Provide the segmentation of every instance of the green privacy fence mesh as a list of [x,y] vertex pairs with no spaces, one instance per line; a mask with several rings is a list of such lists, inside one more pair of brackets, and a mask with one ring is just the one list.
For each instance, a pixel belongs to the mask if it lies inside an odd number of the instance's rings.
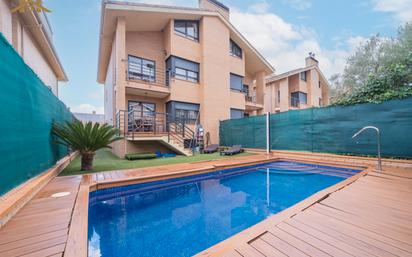
[[57,160],[67,154],[67,148],[54,144],[50,133],[52,121],[61,122],[72,119],[72,115],[67,108],[42,82],[37,76],[24,62],[21,58],[14,50],[1,33],[0,35],[0,123],[0,195],[2,195],[14,187],[35,176],[55,164]]
[[[351,106],[341,106],[290,111],[270,115],[270,143],[271,149],[305,151],[362,155],[376,155],[377,151],[376,140],[376,131],[366,131],[354,140],[350,137],[364,126],[371,125],[378,127],[381,131],[382,155],[390,157],[412,157],[412,97],[402,100],[393,100],[378,104],[363,104]],[[266,148],[266,119],[264,115],[241,119],[221,121],[220,126],[220,145],[226,145],[240,144],[247,148]]]

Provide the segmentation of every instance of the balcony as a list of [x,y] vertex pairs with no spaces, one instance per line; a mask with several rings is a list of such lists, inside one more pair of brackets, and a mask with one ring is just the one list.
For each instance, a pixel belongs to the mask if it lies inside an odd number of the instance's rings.
[[126,77],[126,93],[129,94],[148,97],[161,98],[167,97],[170,93],[170,89],[168,86],[169,74],[162,68],[156,67],[154,63],[150,63],[144,59],[134,60],[129,57],[127,68],[128,67]]
[[245,106],[247,111],[251,111],[263,109],[263,104],[257,102],[256,96],[253,96],[245,95]]

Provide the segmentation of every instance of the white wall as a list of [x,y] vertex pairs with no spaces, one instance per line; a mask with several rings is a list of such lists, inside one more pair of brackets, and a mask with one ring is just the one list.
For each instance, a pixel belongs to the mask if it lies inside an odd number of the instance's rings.
[[0,32],[3,33],[3,34],[10,43],[12,42],[12,16],[8,6],[6,3],[6,0],[0,0]]
[[47,86],[51,88],[52,92],[56,95],[58,94],[58,84],[57,79],[55,75],[50,66],[45,59],[28,32],[24,28],[23,33],[23,39],[22,37],[23,45],[23,58],[24,60]]
[[[7,0],[0,0],[0,30],[9,42],[21,56],[26,63],[52,91],[57,97],[58,93],[58,81],[56,76],[51,67],[46,60],[46,59],[39,48],[28,30],[22,26],[20,21],[17,15],[12,15],[8,6],[6,3]],[[15,17],[14,22],[13,21],[13,16]]]
[[114,110],[113,112],[114,104],[113,100],[114,98],[113,92],[114,86],[114,52],[112,48],[112,51],[107,71],[105,85],[104,84],[105,89],[104,96],[104,106],[105,122],[112,125],[114,124]]

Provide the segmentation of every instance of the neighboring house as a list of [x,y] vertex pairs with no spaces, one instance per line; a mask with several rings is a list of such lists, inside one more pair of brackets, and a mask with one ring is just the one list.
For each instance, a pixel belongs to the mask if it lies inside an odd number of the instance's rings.
[[52,41],[52,31],[50,25],[44,12],[38,12],[31,10],[27,10],[24,12],[17,12],[13,13],[10,11],[19,4],[19,1],[0,0],[0,31],[26,63],[37,75],[42,80],[45,85],[49,87],[54,94],[58,97],[58,81],[67,81],[66,75],[60,62]]
[[78,113],[74,112],[73,114],[75,117],[77,119],[82,122],[86,123],[87,122],[98,123],[102,124],[105,123],[104,120],[104,114],[97,114],[96,111],[91,112],[93,113]]
[[319,69],[318,62],[315,58],[313,53],[305,59],[306,63],[306,67],[294,70],[278,75],[274,75],[268,76],[266,80],[265,101],[265,111],[268,111],[272,113],[286,111],[296,109],[301,109],[324,106],[329,104],[329,85],[327,80]]
[[[229,20],[229,8],[214,0],[199,0],[199,8],[191,8],[109,1],[103,1],[100,35],[100,42],[97,81],[105,85],[105,121],[115,125],[126,135],[126,139],[115,143],[113,149],[115,154],[122,156],[126,153],[131,152],[163,150],[167,147],[184,154],[190,154],[181,147],[193,136],[194,124],[201,124],[205,132],[209,134],[211,143],[219,143],[219,121],[231,118],[243,117],[245,112],[253,111],[259,114],[263,112],[265,81],[266,76],[273,73],[274,69],[234,27]],[[253,97],[245,97],[244,91],[249,91]]]

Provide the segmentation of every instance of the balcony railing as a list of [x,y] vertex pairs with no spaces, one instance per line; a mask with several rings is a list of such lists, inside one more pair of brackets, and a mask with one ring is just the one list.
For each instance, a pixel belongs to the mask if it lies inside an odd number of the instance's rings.
[[128,60],[127,80],[147,84],[166,87],[168,86],[170,81],[169,72],[162,68],[157,67],[153,65],[147,64],[136,63]]
[[247,102],[251,102],[256,103],[256,96],[253,96],[245,95],[245,101]]
[[134,110],[130,111],[120,110],[116,115],[116,121],[115,125],[118,130],[120,135],[129,138],[133,140],[140,137],[150,135],[167,135],[169,143],[172,140],[187,148],[193,149],[197,144],[195,131],[196,131],[196,123],[195,126],[195,130],[191,129],[192,126],[183,120],[175,118],[166,113],[159,113],[155,112]]

